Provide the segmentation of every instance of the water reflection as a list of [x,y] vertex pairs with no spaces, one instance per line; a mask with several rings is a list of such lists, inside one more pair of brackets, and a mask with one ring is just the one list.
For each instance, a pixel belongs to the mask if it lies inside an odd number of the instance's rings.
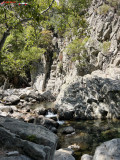
[[[75,151],[75,156],[76,160],[80,160],[82,155],[86,153],[92,155],[94,152],[96,147],[102,143],[102,142],[113,139],[114,138],[120,138],[120,120],[114,120],[116,121],[108,120],[93,120],[89,121],[66,121],[63,125],[59,127],[58,132],[58,136],[60,137],[59,142],[59,147],[64,148],[71,146],[75,146],[73,145],[79,146],[78,148],[74,149]],[[75,134],[67,135],[62,134],[63,127],[70,126],[74,127],[76,131]]]

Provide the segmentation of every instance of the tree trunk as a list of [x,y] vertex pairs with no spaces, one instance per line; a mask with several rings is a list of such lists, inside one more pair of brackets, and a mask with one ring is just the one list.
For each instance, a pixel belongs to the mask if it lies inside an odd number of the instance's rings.
[[1,57],[2,57],[1,52],[3,46],[5,42],[7,37],[10,35],[9,30],[8,29],[7,31],[5,31],[1,40],[0,41],[0,74],[4,74],[4,73],[1,63],[2,62]]

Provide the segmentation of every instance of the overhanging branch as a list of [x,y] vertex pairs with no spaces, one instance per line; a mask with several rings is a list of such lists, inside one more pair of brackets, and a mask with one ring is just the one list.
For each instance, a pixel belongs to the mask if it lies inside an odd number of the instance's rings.
[[49,7],[45,10],[40,13],[43,14],[49,10],[53,4],[55,0],[52,0],[51,5],[50,3]]

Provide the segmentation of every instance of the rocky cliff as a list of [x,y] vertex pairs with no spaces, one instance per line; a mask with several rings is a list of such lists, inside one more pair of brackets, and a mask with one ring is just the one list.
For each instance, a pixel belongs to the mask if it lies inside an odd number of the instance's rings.
[[[117,5],[111,1],[100,0],[93,0],[90,7],[86,13],[86,17],[88,24],[88,34],[89,38],[85,45],[87,52],[89,56],[89,61],[87,66],[83,69],[77,67],[77,61],[72,63],[66,52],[65,47],[76,37],[73,37],[70,39],[67,38],[53,37],[53,45],[57,52],[57,58],[53,59],[49,71],[49,76],[46,82],[45,90],[50,90],[53,95],[57,97],[56,104],[57,108],[64,110],[68,107],[70,111],[71,110],[75,117],[81,118],[95,118],[106,117],[110,118],[115,117],[119,118],[120,86],[119,87],[120,81],[120,17],[119,8],[120,10],[119,2],[117,2]],[[43,70],[42,72],[38,72],[38,76],[35,80],[34,86],[41,92],[39,87],[43,85],[41,77]],[[80,112],[79,114],[80,116],[74,114]],[[84,113],[81,113],[81,108],[83,108],[82,111]]]
[[[49,75],[45,85],[45,90],[50,90],[54,95],[58,95],[60,91],[62,84],[66,83],[68,77],[74,76],[75,75],[82,76],[98,69],[105,71],[106,69],[115,67],[119,68],[120,64],[120,16],[119,9],[120,9],[118,5],[116,6],[107,1],[103,0],[93,0],[91,6],[86,14],[87,21],[89,25],[88,26],[88,36],[90,37],[87,43],[86,44],[86,48],[89,55],[90,59],[89,63],[87,67],[87,71],[76,68],[76,63],[78,62],[71,62],[69,57],[68,56],[65,51],[66,46],[76,37],[72,37],[71,39],[66,38],[62,38],[55,36],[53,36],[53,41],[54,51],[56,51],[57,55],[54,59],[51,56],[52,60],[51,66],[49,66]],[[48,62],[46,64],[42,62],[40,62],[37,68],[41,68],[42,69],[38,70],[36,75],[34,75],[34,86],[41,92],[44,82],[46,72],[45,67],[46,66]]]

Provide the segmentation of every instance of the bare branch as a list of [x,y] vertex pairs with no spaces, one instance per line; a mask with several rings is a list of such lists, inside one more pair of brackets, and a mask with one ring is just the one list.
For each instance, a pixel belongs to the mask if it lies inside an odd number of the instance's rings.
[[50,3],[49,7],[45,10],[40,13],[43,14],[49,10],[53,4],[55,0],[52,0],[51,5]]

